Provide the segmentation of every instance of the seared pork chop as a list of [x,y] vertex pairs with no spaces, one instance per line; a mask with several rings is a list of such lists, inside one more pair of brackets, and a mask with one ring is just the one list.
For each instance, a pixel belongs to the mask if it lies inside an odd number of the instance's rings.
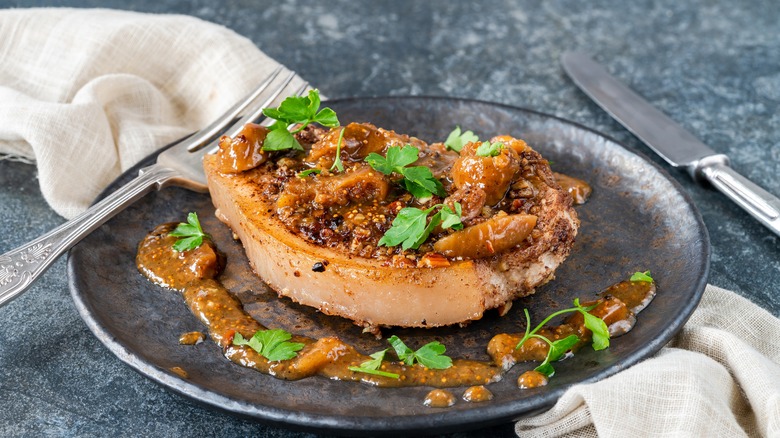
[[[487,309],[508,309],[513,299],[532,294],[538,286],[552,279],[554,271],[570,253],[579,223],[570,198],[557,184],[546,160],[522,141],[508,136],[494,137],[491,142],[501,142],[498,152],[487,156],[478,152],[481,142],[467,143],[458,155],[440,143],[428,145],[424,141],[365,124],[353,124],[328,130],[310,127],[296,135],[305,151],[261,152],[266,129],[250,124],[234,139],[222,138],[219,153],[204,158],[205,171],[218,218],[229,226],[241,241],[253,270],[277,293],[331,315],[343,316],[372,331],[381,326],[432,327],[463,323],[481,318]],[[443,204],[454,209],[460,205],[463,230],[434,228],[427,240],[415,249],[379,244],[401,209],[409,207],[424,209]],[[371,153],[385,155],[390,147],[410,144],[419,150],[419,159],[412,165],[429,167],[445,191],[422,199],[413,198],[397,173],[383,174],[364,160]],[[330,171],[339,149],[344,171]],[[339,148],[338,140],[343,128],[343,142]]]

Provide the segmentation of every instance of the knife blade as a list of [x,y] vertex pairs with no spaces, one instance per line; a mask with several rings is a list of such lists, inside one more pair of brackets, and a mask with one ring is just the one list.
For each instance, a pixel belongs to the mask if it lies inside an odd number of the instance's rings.
[[597,104],[672,166],[685,168],[697,182],[707,181],[723,193],[780,237],[780,199],[763,189],[732,169],[726,155],[717,153],[610,74],[585,54],[578,52],[566,52],[561,57],[562,66],[574,83]]

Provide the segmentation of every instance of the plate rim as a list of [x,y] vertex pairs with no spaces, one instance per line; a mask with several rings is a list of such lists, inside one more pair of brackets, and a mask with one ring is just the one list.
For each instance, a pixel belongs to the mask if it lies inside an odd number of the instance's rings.
[[[306,431],[385,434],[431,430],[435,426],[437,433],[474,429],[516,420],[551,408],[563,394],[574,385],[592,383],[609,377],[648,358],[667,344],[689,319],[701,300],[709,277],[712,249],[708,231],[698,208],[682,185],[663,168],[642,153],[605,134],[574,121],[532,109],[500,103],[475,99],[439,96],[371,96],[330,99],[323,103],[359,103],[363,101],[376,101],[431,100],[455,102],[468,105],[486,105],[554,120],[605,139],[637,157],[650,166],[669,182],[690,207],[702,238],[701,276],[695,282],[693,294],[659,337],[648,342],[634,354],[582,380],[553,389],[539,395],[538,402],[532,403],[527,400],[514,400],[500,404],[476,405],[455,415],[446,410],[424,415],[401,415],[393,417],[350,416],[294,411],[267,405],[259,405],[233,399],[202,387],[144,360],[123,345],[93,317],[89,304],[82,299],[79,289],[75,262],[69,250],[67,263],[68,285],[78,313],[89,329],[118,359],[143,376],[171,391],[209,407],[283,427]],[[154,161],[159,153],[177,143],[178,140],[146,156],[111,182],[97,197],[94,202],[98,202],[114,190],[119,181],[136,174],[143,167]],[[526,406],[519,410],[518,403]]]

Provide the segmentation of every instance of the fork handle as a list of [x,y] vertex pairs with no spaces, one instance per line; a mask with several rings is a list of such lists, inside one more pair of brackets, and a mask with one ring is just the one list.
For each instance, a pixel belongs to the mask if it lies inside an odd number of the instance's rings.
[[25,291],[61,255],[98,227],[141,197],[155,189],[160,189],[179,174],[168,168],[157,165],[153,165],[140,170],[139,176],[74,218],[32,241],[27,243],[0,256],[0,307]]

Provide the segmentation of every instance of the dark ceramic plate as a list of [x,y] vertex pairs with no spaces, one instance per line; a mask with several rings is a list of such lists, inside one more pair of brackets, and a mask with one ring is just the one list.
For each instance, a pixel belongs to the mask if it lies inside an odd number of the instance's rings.
[[[421,402],[430,388],[381,389],[362,384],[314,378],[293,382],[282,381],[230,363],[211,341],[195,346],[180,346],[177,341],[181,333],[203,329],[177,293],[152,285],[138,273],[133,263],[136,245],[148,231],[163,222],[184,220],[188,211],[197,211],[206,229],[230,259],[223,281],[243,302],[247,310],[264,325],[314,337],[337,335],[366,353],[388,347],[343,319],[323,315],[278,297],[251,273],[241,247],[231,239],[229,230],[215,219],[209,196],[174,188],[151,194],[109,221],[71,251],[68,264],[72,294],[81,315],[93,332],[116,356],[140,373],[178,393],[214,407],[295,428],[346,433],[421,431],[442,433],[510,421],[548,408],[573,384],[597,381],[627,368],[657,351],[679,330],[697,305],[706,284],[710,251],[708,235],[699,214],[679,185],[654,164],[598,133],[568,121],[527,110],[483,102],[440,98],[401,98],[349,99],[329,102],[343,121],[366,121],[429,141],[443,139],[456,124],[471,129],[483,138],[506,133],[523,138],[552,162],[553,169],[587,180],[595,190],[589,202],[577,208],[582,224],[572,255],[555,274],[557,278],[529,298],[517,300],[509,314],[501,319],[493,312],[465,328],[386,331],[386,336],[397,334],[415,348],[434,339],[444,342],[451,356],[488,360],[484,349],[493,334],[524,330],[523,307],[529,308],[535,321],[562,307],[568,307],[575,297],[586,299],[637,271],[651,270],[660,290],[656,298],[638,317],[638,324],[629,334],[613,340],[611,348],[597,353],[587,346],[574,357],[556,364],[557,373],[546,387],[527,391],[516,388],[517,375],[535,365],[522,363],[511,370],[502,381],[488,386],[495,396],[492,401],[476,404],[460,401],[448,409],[425,408]],[[137,174],[137,167],[153,163],[152,155],[107,188],[111,192]],[[188,379],[169,371],[174,366],[186,370]],[[454,388],[454,395],[461,396],[464,388]]]

